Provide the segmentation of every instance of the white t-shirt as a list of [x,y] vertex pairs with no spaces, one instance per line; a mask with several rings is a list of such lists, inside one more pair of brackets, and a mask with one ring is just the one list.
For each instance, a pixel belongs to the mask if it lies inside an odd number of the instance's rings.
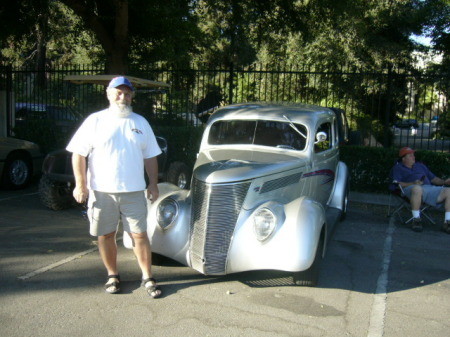
[[144,159],[155,157],[161,153],[152,129],[149,124],[143,116],[133,113],[126,117],[118,117],[107,109],[89,115],[76,132],[66,148],[70,152],[78,154],[88,158],[88,164],[87,181],[89,189],[108,193],[129,192],[141,191],[146,189],[144,174]]

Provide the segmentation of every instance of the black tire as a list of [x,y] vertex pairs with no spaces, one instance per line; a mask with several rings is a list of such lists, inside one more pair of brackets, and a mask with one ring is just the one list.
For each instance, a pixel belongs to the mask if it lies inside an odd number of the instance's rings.
[[5,188],[14,190],[23,188],[27,186],[30,182],[33,174],[33,170],[31,161],[29,157],[25,154],[19,153],[14,153],[7,157],[4,167],[3,171],[2,182]]
[[320,263],[321,265],[324,243],[323,238],[321,235],[316,251],[314,260],[311,266],[307,270],[300,272],[293,273],[293,281],[296,285],[301,286],[306,286],[313,287],[317,286],[318,282],[320,267]]
[[166,181],[175,185],[182,189],[188,189],[190,184],[190,173],[188,168],[187,165],[181,162],[174,162],[170,164],[167,174],[167,178]]
[[152,253],[152,265],[161,266],[164,264],[165,257],[161,255],[156,253]]
[[41,178],[39,184],[39,193],[40,199],[43,205],[53,210],[60,210],[69,208],[75,205],[75,200],[73,197],[71,184],[62,182],[54,181],[47,175],[43,174]]

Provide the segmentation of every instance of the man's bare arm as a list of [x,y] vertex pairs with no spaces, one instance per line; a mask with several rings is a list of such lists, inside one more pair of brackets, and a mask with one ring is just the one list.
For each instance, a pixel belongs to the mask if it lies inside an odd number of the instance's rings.
[[88,197],[89,192],[87,187],[86,164],[86,157],[73,153],[72,158],[72,162],[73,170],[75,178],[75,187],[73,191],[73,195],[75,199],[78,203],[83,203]]
[[158,166],[157,157],[153,157],[144,160],[144,164],[147,175],[149,179],[149,183],[147,187],[147,198],[153,202],[158,199],[159,195],[159,190],[157,185],[158,181]]

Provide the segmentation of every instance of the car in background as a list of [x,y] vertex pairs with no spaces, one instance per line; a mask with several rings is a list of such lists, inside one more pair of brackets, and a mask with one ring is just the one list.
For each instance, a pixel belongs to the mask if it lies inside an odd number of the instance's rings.
[[[205,275],[221,275],[258,270],[277,270],[291,273],[294,284],[312,286],[317,285],[320,261],[326,250],[337,221],[344,219],[347,210],[349,173],[346,165],[339,158],[340,148],[347,140],[346,118],[343,110],[303,104],[278,104],[249,103],[228,106],[219,109],[210,116],[206,125],[192,176],[190,191],[181,189],[173,184],[159,183],[160,197],[149,206],[147,231],[154,253],[170,258],[190,267]],[[128,249],[133,247],[131,238],[124,232],[124,244]]]
[[416,119],[403,119],[394,123],[394,125],[396,128],[403,129],[412,129],[410,128],[418,129],[419,125]]
[[419,127],[418,127],[416,135],[421,138],[427,138],[425,139],[431,138],[431,134],[430,123],[419,123]]
[[394,123],[393,128],[393,132],[395,136],[416,136],[418,133],[419,124],[416,119],[404,119],[398,121]]
[[49,120],[54,122],[59,131],[66,133],[72,131],[77,124],[83,119],[82,115],[70,107],[46,104],[28,103],[16,103],[15,108],[15,123],[16,127],[26,126],[28,122],[32,121]]
[[431,133],[431,138],[435,138],[434,137],[439,128],[438,126],[439,116],[433,116],[430,123]]
[[0,169],[1,185],[8,189],[18,189],[26,187],[31,182],[32,178],[40,173],[43,160],[43,156],[38,145],[34,143],[16,138],[6,137],[0,137]]

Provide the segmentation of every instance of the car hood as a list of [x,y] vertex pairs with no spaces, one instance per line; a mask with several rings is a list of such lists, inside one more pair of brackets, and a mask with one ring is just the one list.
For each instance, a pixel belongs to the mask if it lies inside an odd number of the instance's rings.
[[240,150],[227,148],[226,150],[218,149],[203,151],[198,156],[194,170],[194,177],[201,181],[209,183],[226,183],[251,179],[299,168],[306,165],[307,161],[306,156],[297,154],[295,156],[284,153],[253,150]]
[[21,149],[29,151],[32,155],[39,155],[40,151],[38,145],[32,142],[15,138],[5,137],[0,137],[0,149],[1,159],[4,159],[8,153],[12,152],[10,151]]

